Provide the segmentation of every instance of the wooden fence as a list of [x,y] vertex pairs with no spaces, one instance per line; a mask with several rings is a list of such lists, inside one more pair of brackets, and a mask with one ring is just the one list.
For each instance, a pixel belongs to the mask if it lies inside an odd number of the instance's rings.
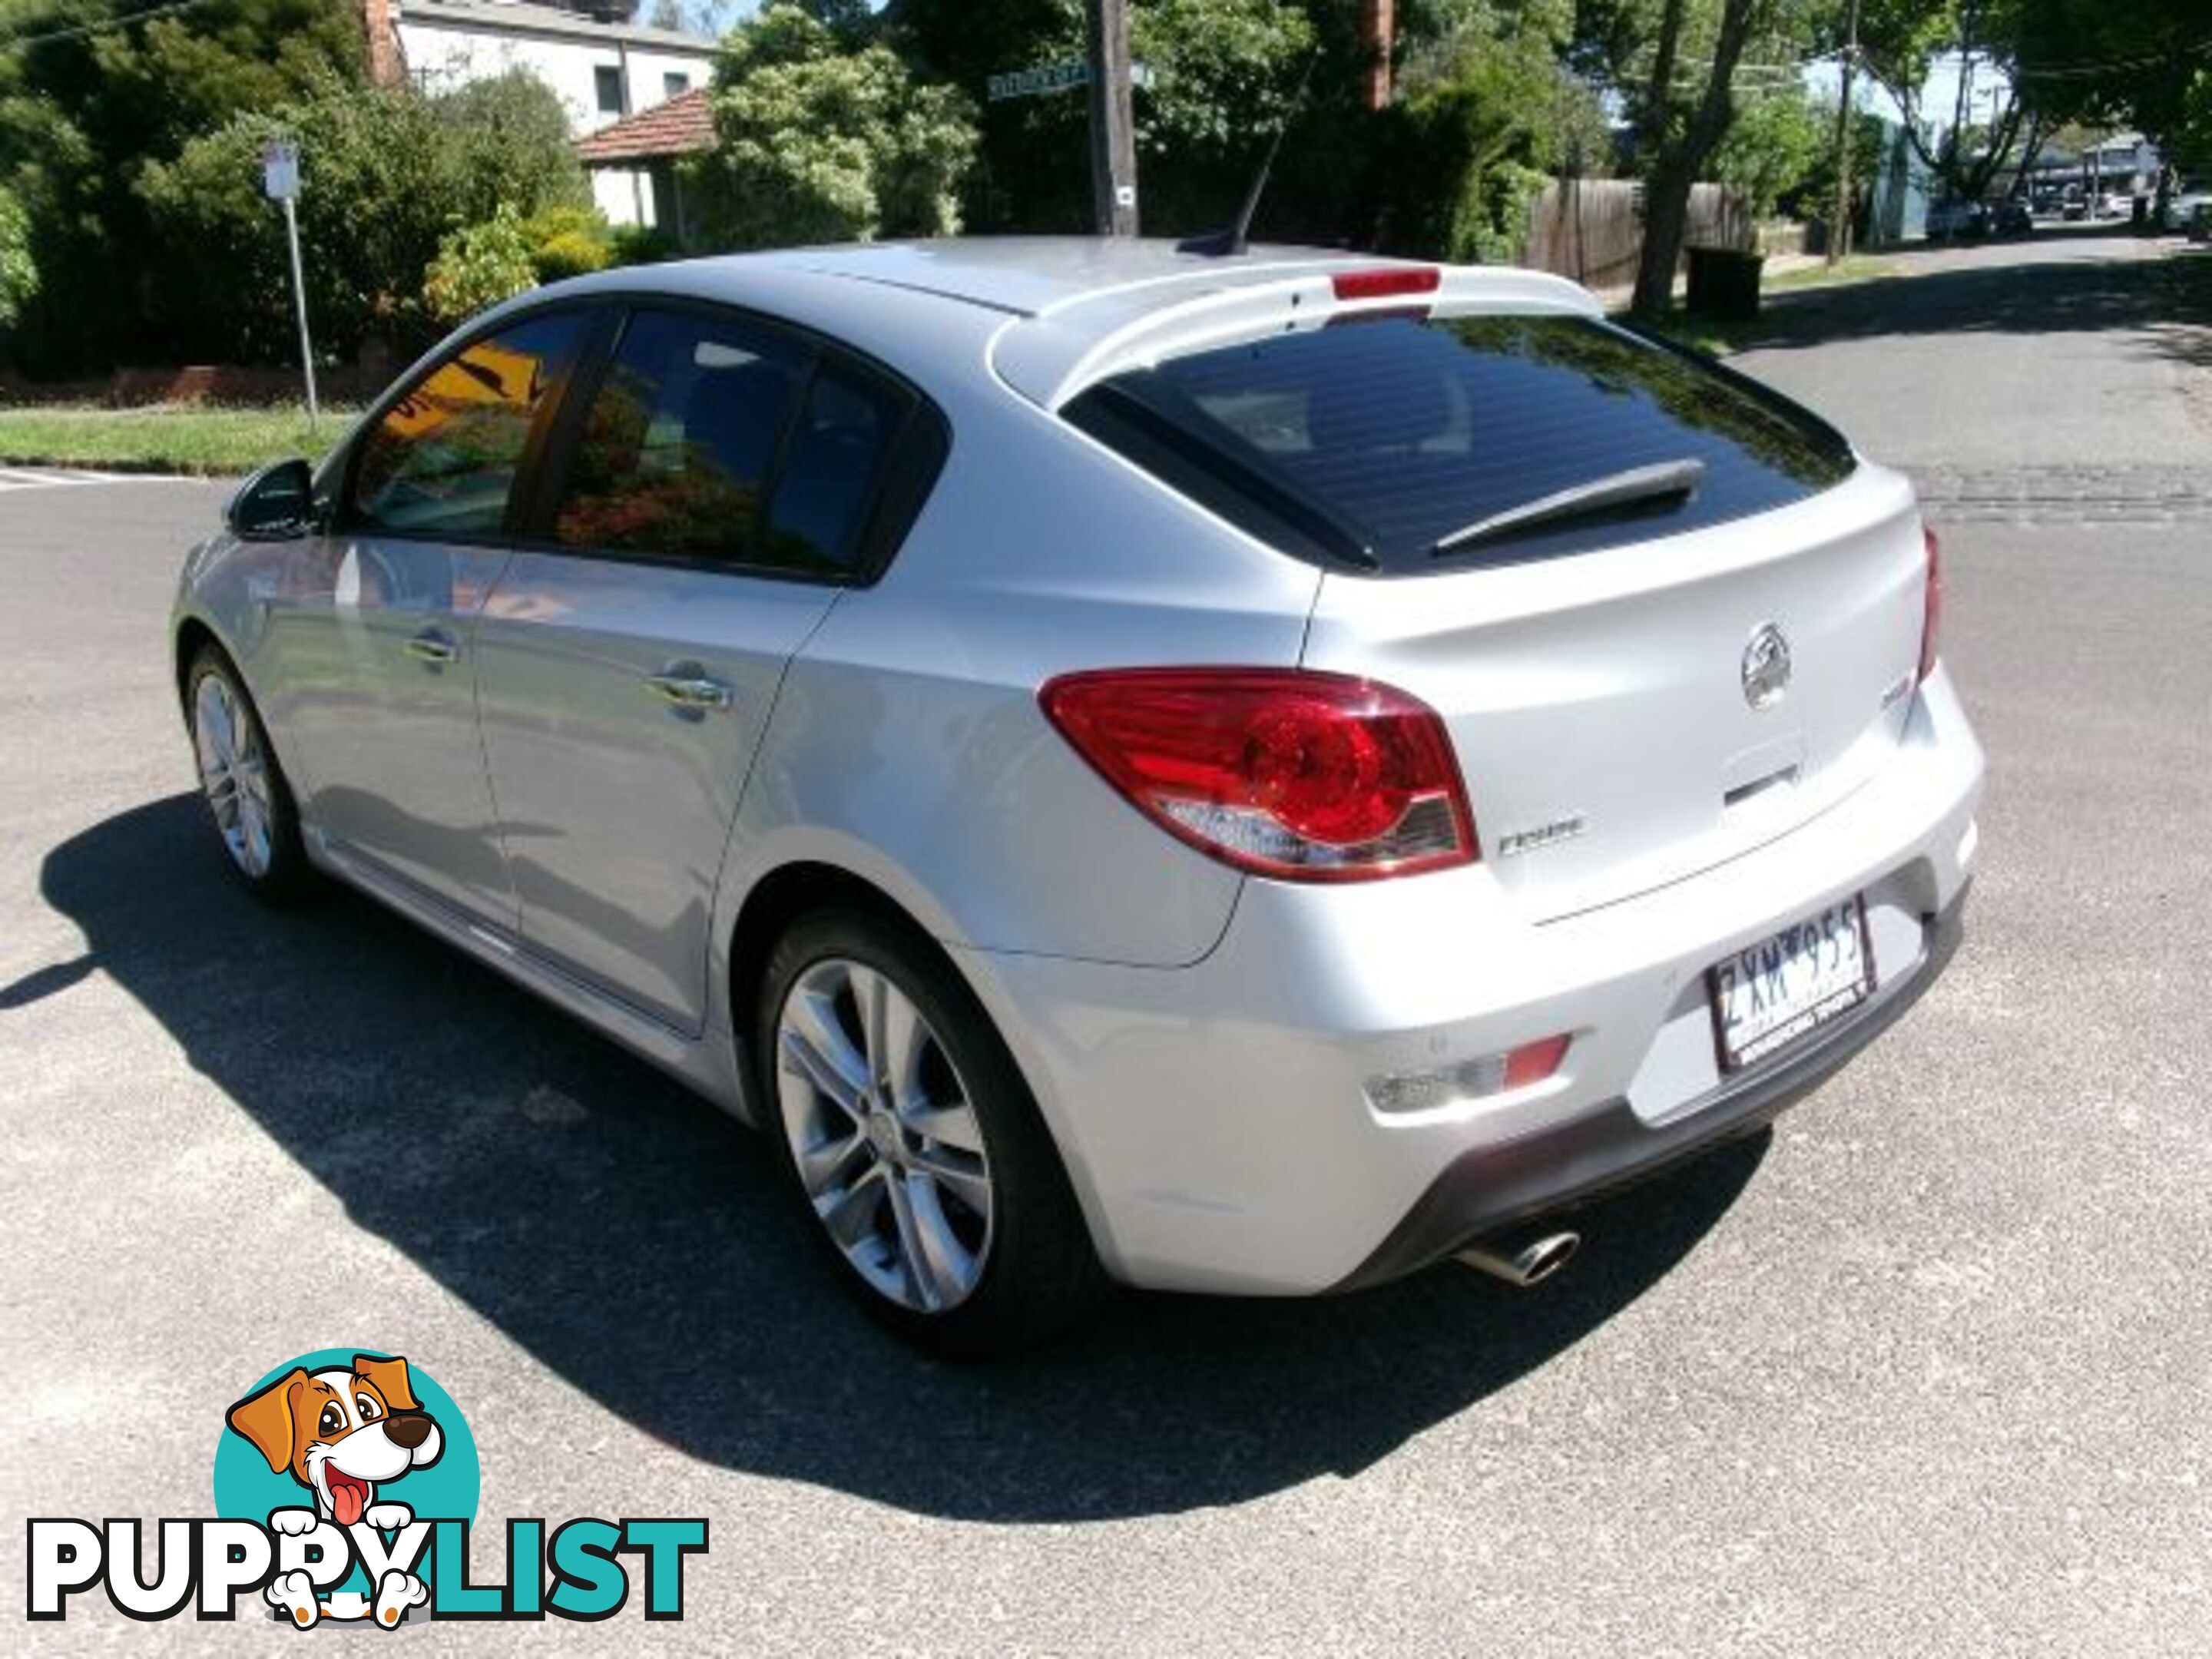
[[[1530,207],[1528,231],[1520,264],[1566,276],[1600,291],[1630,287],[1634,283],[1643,238],[1641,184],[1628,180],[1569,179],[1551,180]],[[1692,187],[1683,246],[1712,246],[1748,249],[1754,246],[1758,230],[1737,198],[1717,184],[1701,183]]]

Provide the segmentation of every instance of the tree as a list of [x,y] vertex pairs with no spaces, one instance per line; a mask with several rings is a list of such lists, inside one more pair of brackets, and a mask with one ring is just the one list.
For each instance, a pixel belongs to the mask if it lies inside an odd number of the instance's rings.
[[1832,150],[1833,112],[1822,113],[1807,97],[1801,83],[1793,81],[1781,88],[1748,100],[1715,151],[1711,169],[1715,180],[1737,192],[1756,220],[1771,217],[1783,198],[1800,189]]
[[[2047,121],[2134,127],[2168,156],[2196,155],[2212,159],[2212,0],[2014,0],[2007,19],[2012,74]],[[2159,179],[2159,212],[2163,217],[2171,167]]]
[[39,285],[38,271],[31,252],[29,218],[10,194],[0,190],[0,331],[11,327]]
[[420,344],[432,323],[421,297],[424,274],[450,231],[492,221],[503,204],[522,216],[588,202],[588,189],[568,142],[556,94],[523,70],[431,100],[405,88],[364,88],[327,81],[306,97],[269,112],[240,115],[185,148],[173,161],[147,167],[139,186],[156,238],[155,259],[182,319],[169,350],[249,361],[282,361],[293,353],[289,268],[280,217],[260,191],[262,147],[280,136],[300,144],[303,186],[298,204],[304,270],[319,347],[345,356],[372,334]]
[[536,286],[538,277],[531,245],[521,216],[510,204],[501,203],[487,222],[457,228],[443,239],[423,277],[423,301],[428,315],[437,323],[449,327],[496,303]]
[[94,23],[100,27],[0,52],[0,185],[11,189],[32,220],[33,245],[45,280],[15,339],[19,354],[40,372],[79,371],[136,355],[169,356],[179,328],[189,325],[148,251],[152,230],[137,185],[147,166],[173,159],[191,138],[221,125],[240,110],[273,107],[330,76],[357,82],[362,73],[363,44],[358,8],[344,0],[202,0],[189,9],[138,21],[112,18],[111,0],[30,0],[10,12],[9,34],[19,40]]
[[1595,94],[1561,60],[1572,33],[1570,7],[1492,0],[1431,0],[1410,12],[1400,41],[1397,100],[1379,116],[1382,138],[1376,189],[1384,205],[1378,241],[1390,250],[1428,257],[1505,262],[1517,257],[1525,237],[1528,205],[1552,174],[1563,169],[1579,175],[1606,171],[1608,145]]
[[709,233],[726,246],[751,247],[896,235],[948,235],[959,228],[959,190],[974,158],[977,141],[969,104],[956,89],[920,81],[892,52],[878,43],[849,47],[835,31],[787,0],[775,0],[726,36],[713,85],[716,147],[692,164]]
[[[1980,200],[2008,167],[2026,164],[2047,128],[2047,116],[2023,96],[2024,83],[2014,70],[2022,0],[1861,0],[1859,63],[1899,106],[1908,143],[1941,184],[1941,193],[1959,200]],[[1937,54],[1957,52],[1965,64],[1984,64],[1996,70],[1979,83],[1997,96],[1984,120],[1965,70],[1954,79],[1949,107],[1929,108],[1923,94]]]
[[[1686,224],[1690,191],[1724,138],[1735,118],[1734,78],[1753,38],[1773,32],[1784,0],[1722,0],[1693,7],[1693,0],[1662,0],[1648,75],[1644,79],[1637,125],[1645,182],[1644,233],[1632,308],[1640,316],[1658,316],[1672,304],[1673,282]],[[1710,46],[1701,55],[1693,47],[1705,45],[1701,25],[1711,25]]]
[[964,176],[963,220],[989,230],[1088,232],[1092,217],[1085,100],[1082,91],[994,100],[987,98],[989,76],[1002,71],[1085,57],[1085,0],[899,0],[885,10],[882,41],[927,77],[949,83],[975,100],[977,140],[975,164]]

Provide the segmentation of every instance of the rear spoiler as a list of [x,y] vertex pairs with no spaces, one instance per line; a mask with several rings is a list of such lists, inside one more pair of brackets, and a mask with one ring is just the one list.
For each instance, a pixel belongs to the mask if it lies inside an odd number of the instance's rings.
[[994,337],[991,350],[993,369],[1007,386],[1045,409],[1057,409],[1098,380],[1170,356],[1374,315],[1404,315],[1412,311],[1458,314],[1561,313],[1602,318],[1602,308],[1589,292],[1565,279],[1536,271],[1342,258],[1272,273],[1244,268],[1228,283],[1201,270],[1166,283],[1147,283],[1072,300],[1009,324]]

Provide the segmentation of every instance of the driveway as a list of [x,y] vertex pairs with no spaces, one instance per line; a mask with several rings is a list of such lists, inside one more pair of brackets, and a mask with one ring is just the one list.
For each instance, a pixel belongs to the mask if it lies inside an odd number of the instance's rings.
[[[1524,1295],[1451,1267],[1360,1297],[1291,1306],[1127,1297],[1059,1348],[988,1371],[926,1365],[839,1305],[774,1192],[765,1149],[651,1072],[353,897],[270,915],[228,886],[194,803],[161,637],[179,548],[212,521],[222,492],[185,483],[84,484],[10,495],[0,513],[0,1504],[11,1515],[203,1516],[225,1409],[263,1370],[304,1349],[349,1343],[408,1354],[465,1408],[483,1460],[477,1576],[496,1581],[504,1516],[708,1516],[713,1547],[689,1564],[683,1625],[434,1626],[422,1651],[1308,1653],[1592,1655],[2202,1654],[2212,1645],[2212,1142],[2203,1126],[2212,1053],[2204,940],[2212,937],[2212,526],[2195,507],[2141,508],[2128,486],[2200,477],[2212,445],[2190,410],[2191,346],[2154,313],[2172,270],[2130,241],[2051,243],[1915,259],[1911,278],[1790,301],[1747,368],[1814,401],[1948,501],[1948,653],[1992,754],[1983,867],[1953,973],[1857,1064],[1761,1138],[1588,1217],[1584,1255],[1550,1287]],[[210,1629],[126,1621],[100,1599],[35,1633],[53,1651],[203,1648]],[[1969,483],[2116,477],[2107,501],[2023,489],[2000,512],[1971,506]],[[21,1583],[23,1529],[0,1526],[0,1575]],[[224,1648],[289,1644],[245,1613]]]

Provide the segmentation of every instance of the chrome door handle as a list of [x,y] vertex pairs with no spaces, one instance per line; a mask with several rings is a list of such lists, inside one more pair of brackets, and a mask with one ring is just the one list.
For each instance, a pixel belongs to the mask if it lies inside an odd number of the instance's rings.
[[693,665],[678,665],[663,672],[645,676],[642,683],[671,708],[685,710],[726,710],[733,702],[731,687]]
[[408,655],[427,664],[440,665],[453,663],[459,655],[459,647],[441,631],[432,628],[405,640],[402,648]]

